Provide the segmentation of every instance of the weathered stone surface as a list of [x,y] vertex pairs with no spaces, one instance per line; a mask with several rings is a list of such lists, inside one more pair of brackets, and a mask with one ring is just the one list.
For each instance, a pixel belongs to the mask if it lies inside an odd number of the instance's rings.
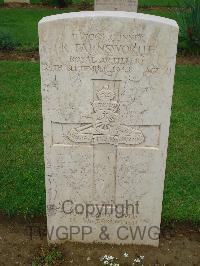
[[[177,45],[178,29],[176,22],[168,19],[142,14],[123,12],[80,12],[47,17],[42,19],[39,24],[41,71],[44,129],[46,176],[47,208],[48,229],[50,234],[49,241],[56,242],[67,240],[89,242],[126,243],[145,244],[157,246],[159,242],[157,235],[160,225],[169,130]],[[100,232],[106,226],[109,238]],[[139,230],[144,234],[141,238],[138,232],[134,235],[135,230]],[[90,212],[95,211],[91,215],[86,213],[87,207]],[[82,231],[86,230],[88,234],[83,236]],[[70,236],[70,228],[73,233],[77,233]],[[126,206],[132,203],[134,207]]]
[[137,12],[138,4],[138,0],[95,0],[95,11],[124,11],[133,12]]

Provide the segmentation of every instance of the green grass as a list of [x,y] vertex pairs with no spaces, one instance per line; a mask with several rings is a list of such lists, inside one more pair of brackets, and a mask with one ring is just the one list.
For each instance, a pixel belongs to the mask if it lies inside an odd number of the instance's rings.
[[[26,50],[33,50],[38,49],[38,22],[42,17],[65,12],[74,11],[76,10],[68,9],[62,10],[58,9],[54,10],[55,9],[35,8],[26,9],[14,8],[10,9],[0,8],[0,32],[5,32],[9,34],[12,38],[12,39],[21,44],[19,49]],[[148,11],[143,12],[151,14],[165,17],[173,19],[176,19],[176,15],[172,12]]]
[[186,0],[138,0],[139,2],[139,6],[142,7],[161,6],[164,7],[175,7],[180,5],[184,5],[184,4]]
[[44,171],[43,156],[42,133],[41,103],[40,94],[39,68],[38,64],[15,62],[6,62],[0,61],[0,73],[1,107],[0,111],[1,145],[0,151],[1,155],[0,194],[0,209],[4,210],[8,213],[33,213],[38,214],[44,212]]
[[169,147],[167,166],[165,190],[163,219],[167,221],[173,219],[181,221],[188,220],[200,222],[200,174],[199,170],[200,162],[200,113],[200,90],[199,86],[200,82],[200,66],[178,66],[175,81],[175,91],[173,99],[173,104],[171,125]]
[[48,249],[44,250],[42,248],[40,252],[41,254],[33,259],[32,266],[38,266],[47,265],[51,266],[56,265],[61,265],[62,262],[64,262],[64,258],[62,253],[54,247],[48,247]]
[[13,40],[15,40],[21,44],[21,49],[27,49],[31,50],[38,49],[38,22],[42,17],[56,14],[61,13],[75,11],[74,9],[66,9],[62,10],[58,9],[34,8],[25,8],[27,9],[14,8],[10,9],[2,8],[0,10],[0,32],[4,32],[9,33]]
[[[36,215],[45,213],[44,165],[43,160],[43,149],[41,105],[39,65],[35,63],[25,62],[15,62],[1,61],[0,64],[0,95],[1,99],[0,122],[1,134],[0,139],[1,143],[0,174],[0,209],[9,214],[31,214]],[[170,137],[164,200],[163,221],[168,222],[174,220],[200,222],[200,204],[199,200],[200,190],[200,177],[199,173],[200,157],[200,141],[199,137],[200,127],[200,111],[199,104],[200,92],[199,88],[200,78],[200,67],[190,66],[178,66],[176,74],[175,91],[173,102],[173,111]]]

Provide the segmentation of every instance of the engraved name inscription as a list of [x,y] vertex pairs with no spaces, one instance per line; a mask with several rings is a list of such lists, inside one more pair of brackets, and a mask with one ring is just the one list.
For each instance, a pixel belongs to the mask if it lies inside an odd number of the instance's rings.
[[[110,77],[118,73],[127,73],[132,75],[137,66],[144,66],[144,71],[146,62],[152,62],[149,58],[155,54],[157,50],[157,44],[153,38],[149,41],[144,33],[143,29],[139,27],[131,33],[112,33],[100,31],[92,32],[88,33],[87,31],[73,31],[70,38],[71,40],[70,47],[68,41],[67,43],[61,34],[60,38],[62,42],[58,43],[52,44],[53,48],[49,52],[50,55],[52,50],[57,54],[58,62],[56,61],[49,63],[46,56],[42,63],[41,62],[42,70],[47,71],[64,71],[76,73],[81,72],[90,72],[95,74],[102,73]],[[41,47],[41,50],[45,50],[46,48]]]

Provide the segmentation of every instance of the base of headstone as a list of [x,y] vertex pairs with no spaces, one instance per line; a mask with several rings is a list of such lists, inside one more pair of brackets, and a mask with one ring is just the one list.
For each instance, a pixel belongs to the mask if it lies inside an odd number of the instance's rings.
[[138,6],[138,0],[95,0],[94,10],[97,11],[122,11],[133,12],[137,12]]

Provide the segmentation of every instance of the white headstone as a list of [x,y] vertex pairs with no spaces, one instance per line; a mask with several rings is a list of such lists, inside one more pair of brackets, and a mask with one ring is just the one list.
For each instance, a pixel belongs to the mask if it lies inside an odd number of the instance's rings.
[[41,71],[46,173],[47,213],[49,236],[49,241],[56,242],[67,240],[87,242],[96,242],[124,244],[131,243],[138,244],[159,245],[158,232],[160,227],[165,171],[172,99],[178,34],[178,27],[175,21],[159,17],[141,14],[124,12],[80,12],[47,17],[42,19],[39,24]]
[[138,4],[138,0],[95,0],[95,11],[122,11],[137,12]]

